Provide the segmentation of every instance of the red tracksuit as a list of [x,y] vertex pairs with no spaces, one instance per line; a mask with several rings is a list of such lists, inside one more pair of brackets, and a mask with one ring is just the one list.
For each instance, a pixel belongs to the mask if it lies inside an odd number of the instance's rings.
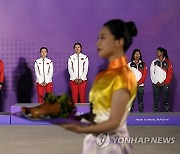
[[0,62],[0,84],[2,85],[4,81],[4,65],[1,59]]

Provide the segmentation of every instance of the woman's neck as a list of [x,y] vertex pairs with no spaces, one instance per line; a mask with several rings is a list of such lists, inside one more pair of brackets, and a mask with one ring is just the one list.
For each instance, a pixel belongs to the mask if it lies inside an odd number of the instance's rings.
[[118,51],[120,52],[116,52],[112,55],[108,57],[108,61],[110,62],[113,61],[113,60],[126,55],[124,53],[123,51]]
[[160,62],[162,62],[164,58],[163,56],[160,56],[159,59]]
[[137,65],[139,62],[139,60],[135,59],[134,61]]

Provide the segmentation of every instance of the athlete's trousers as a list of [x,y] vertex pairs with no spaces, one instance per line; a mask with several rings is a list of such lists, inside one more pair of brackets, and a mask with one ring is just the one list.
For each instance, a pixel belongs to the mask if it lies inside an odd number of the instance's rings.
[[52,93],[53,89],[53,84],[51,83],[53,82],[49,83],[45,86],[42,86],[38,83],[36,83],[37,92],[38,96],[38,101],[40,104],[44,103],[44,98],[43,100],[45,93]]
[[[139,111],[142,112],[144,111],[144,103],[143,99],[144,95],[144,86],[138,86],[137,89],[137,98]],[[132,104],[131,111],[132,112],[134,108],[135,99]]]
[[169,101],[169,86],[167,85],[161,86],[163,87],[158,87],[157,85],[153,84],[153,88],[154,100],[153,110],[155,111],[159,111],[159,107],[158,107],[160,96],[160,92],[162,93],[162,97],[164,104],[164,108],[166,112],[169,112],[170,108]]
[[85,103],[86,101],[86,93],[87,81],[86,80],[84,81],[80,84],[76,84],[75,81],[70,81],[71,92],[72,94],[72,99],[74,103],[78,103],[78,95],[80,99],[80,103]]

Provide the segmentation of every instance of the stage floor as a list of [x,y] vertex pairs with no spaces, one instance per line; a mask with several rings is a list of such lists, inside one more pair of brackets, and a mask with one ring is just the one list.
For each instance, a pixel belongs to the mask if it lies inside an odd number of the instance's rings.
[[[58,126],[52,125],[32,125],[34,126],[28,125],[5,125],[0,127],[0,149],[1,153],[6,154],[66,154],[71,153],[76,154],[80,154],[82,150],[84,134],[78,134],[67,131],[62,128]],[[179,147],[180,143],[180,126],[127,126],[131,137],[175,137],[175,143],[171,144],[159,144],[161,143],[152,144],[148,143],[144,144],[133,144],[134,154],[161,154],[159,153],[168,154],[180,154],[180,149]]]
[[[131,113],[128,115],[127,122],[128,125],[180,125],[180,112],[147,112],[141,113],[137,112],[135,113]],[[49,123],[43,122],[38,122],[28,121],[23,119],[23,120],[14,116],[11,116],[11,124],[29,124],[31,125],[36,124],[34,125],[41,124],[47,124]],[[82,114],[87,113],[90,111],[90,104],[88,103],[80,104],[82,103],[77,103],[76,106],[78,115]],[[29,104],[25,103],[27,104],[16,104],[12,106],[11,107],[11,113],[15,113],[21,111],[21,107],[24,106],[35,106],[38,104],[36,103]]]
[[[135,112],[133,113],[129,113],[128,117],[127,118],[127,125],[180,125],[180,112],[145,112],[143,113]],[[21,111],[21,107],[24,106],[30,107],[35,106],[39,105],[36,103],[28,104],[30,103],[24,103],[22,104],[15,104],[12,106],[11,107],[11,112],[10,114],[4,113],[0,113],[0,125],[51,125],[51,123],[42,121],[32,121],[24,119],[18,117],[13,115],[13,114]],[[87,113],[91,110],[90,109],[89,103],[82,104],[78,103],[77,105],[76,103],[77,111],[77,115]]]

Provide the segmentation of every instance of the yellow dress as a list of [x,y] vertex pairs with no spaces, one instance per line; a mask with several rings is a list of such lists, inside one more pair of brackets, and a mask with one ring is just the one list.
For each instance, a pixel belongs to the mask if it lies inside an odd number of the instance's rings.
[[[108,120],[110,116],[111,108],[111,101],[113,92],[117,90],[124,89],[124,88],[128,90],[130,94],[130,99],[128,103],[127,104],[125,112],[123,117],[118,128],[119,129],[113,130],[110,134],[110,144],[106,147],[102,148],[97,146],[97,139],[95,135],[91,134],[86,135],[85,139],[84,140],[84,144],[83,153],[88,154],[88,153],[95,154],[101,154],[99,153],[107,154],[115,152],[116,153],[121,154],[126,153],[130,154],[132,149],[131,145],[127,144],[121,144],[117,143],[117,144],[113,143],[112,140],[113,136],[124,137],[129,137],[129,136],[126,125],[126,119],[131,107],[131,103],[132,103],[136,95],[137,89],[137,85],[136,80],[133,74],[127,65],[127,60],[125,56],[113,60],[112,62],[111,62],[106,70],[99,73],[96,77],[93,85],[89,94],[89,101],[92,102],[93,106],[93,113],[96,114],[95,121],[97,123],[99,123]],[[120,104],[121,106],[121,102],[119,102]]]

